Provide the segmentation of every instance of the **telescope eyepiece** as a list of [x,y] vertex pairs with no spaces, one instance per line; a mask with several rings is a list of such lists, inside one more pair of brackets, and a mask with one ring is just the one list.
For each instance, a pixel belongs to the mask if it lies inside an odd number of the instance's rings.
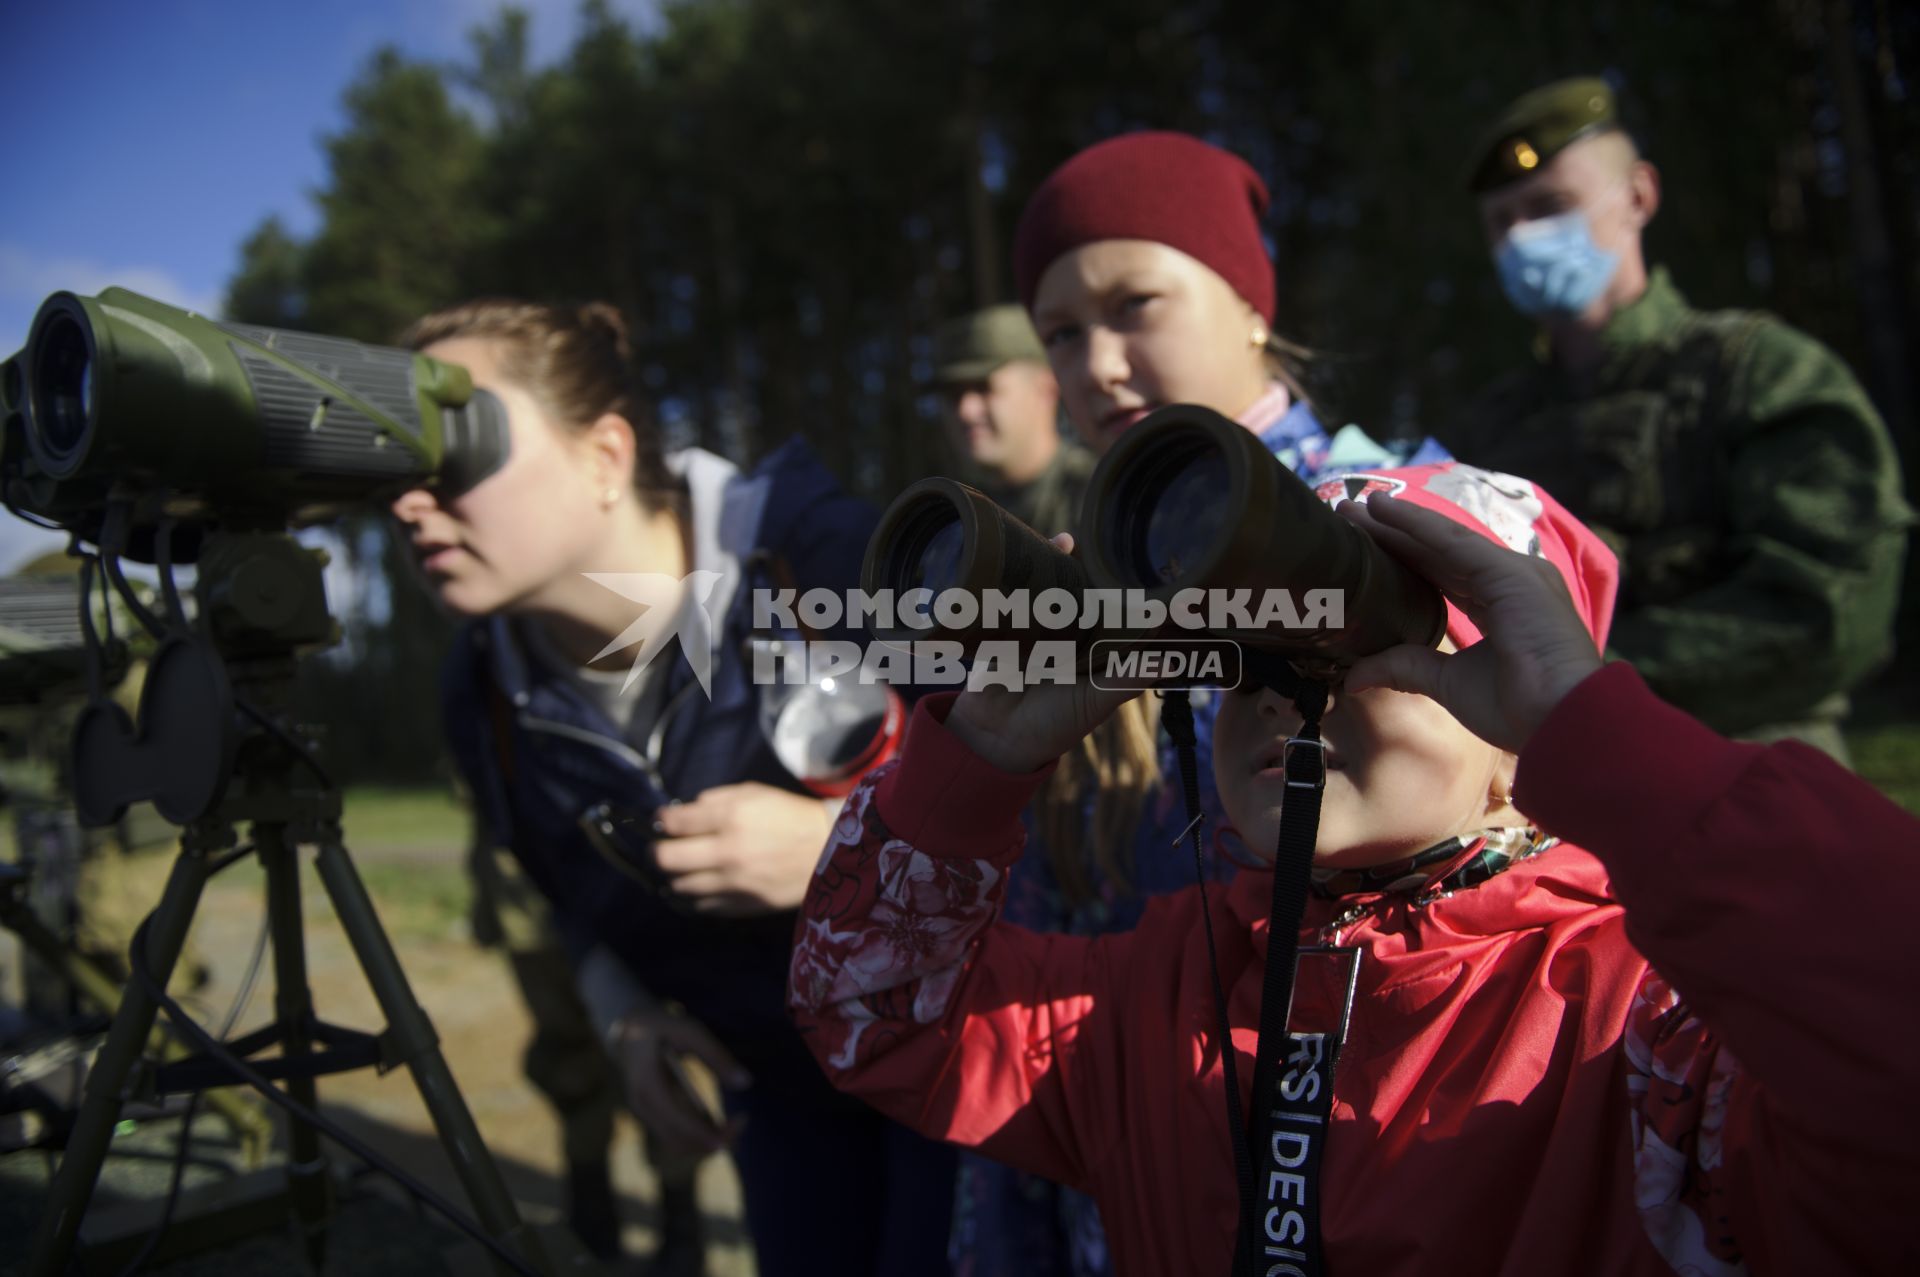
[[504,465],[511,451],[510,428],[505,407],[493,392],[477,388],[468,403],[461,409],[443,409],[444,453],[440,473],[434,487],[443,497],[452,498],[470,491]]

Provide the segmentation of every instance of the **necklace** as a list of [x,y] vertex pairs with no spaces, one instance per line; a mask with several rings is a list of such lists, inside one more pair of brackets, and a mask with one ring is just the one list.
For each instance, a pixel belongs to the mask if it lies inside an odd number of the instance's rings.
[[[1405,904],[1412,910],[1420,910],[1488,880],[1512,867],[1557,845],[1559,839],[1530,828],[1502,828],[1466,839],[1452,838],[1405,861],[1381,869],[1341,871],[1313,884],[1317,895],[1355,894],[1353,889],[1336,893],[1332,888],[1355,880],[1347,875],[1360,875],[1358,891],[1368,893],[1369,899],[1352,903],[1319,929],[1319,942],[1333,947],[1341,943],[1342,932],[1396,904]],[[1433,871],[1423,874],[1418,871],[1431,865]]]

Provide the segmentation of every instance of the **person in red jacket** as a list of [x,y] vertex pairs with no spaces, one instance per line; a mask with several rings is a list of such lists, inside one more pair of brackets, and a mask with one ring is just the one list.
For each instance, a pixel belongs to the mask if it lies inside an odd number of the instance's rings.
[[[1328,1271],[1373,1274],[1910,1272],[1920,1268],[1920,1243],[1907,1223],[1920,1177],[1920,1023],[1911,1001],[1920,948],[1905,896],[1920,823],[1812,748],[1733,744],[1653,697],[1631,668],[1598,658],[1616,579],[1611,555],[1549,497],[1523,481],[1449,463],[1377,475],[1397,496],[1341,508],[1450,597],[1449,641],[1438,651],[1398,648],[1354,664],[1322,719],[1329,764],[1305,924],[1299,961],[1289,1027],[1324,1026],[1337,1046],[1319,1172],[1273,1180],[1288,1205],[1314,1212]],[[1057,756],[1116,702],[1085,687],[966,693],[921,702],[901,756],[849,799],[804,901],[789,995],[805,1036],[835,1083],[915,1128],[1087,1190],[1101,1205],[1120,1274],[1228,1273],[1240,1205],[1223,1095],[1225,1044],[1248,1103],[1265,955],[1269,872],[1161,898],[1132,933],[1094,938],[1039,935],[994,920],[1006,869],[1021,853],[1018,813]],[[1263,690],[1228,696],[1214,743],[1223,803],[1251,847],[1273,846],[1284,779],[1273,763],[1300,721],[1289,701]],[[1210,904],[1232,1041],[1220,1042],[1201,915]],[[1303,1271],[1263,1256],[1256,1272]]]

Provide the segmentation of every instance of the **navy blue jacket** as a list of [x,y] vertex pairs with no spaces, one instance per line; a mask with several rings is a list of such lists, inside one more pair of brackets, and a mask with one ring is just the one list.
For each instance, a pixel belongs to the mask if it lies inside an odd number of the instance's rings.
[[[723,784],[753,781],[804,792],[776,759],[760,728],[747,650],[753,588],[777,586],[765,571],[748,571],[730,599],[711,673],[711,701],[704,697],[687,662],[674,651],[664,690],[665,724],[656,778],[614,724],[571,683],[525,657],[504,617],[481,618],[462,628],[445,669],[443,703],[450,748],[492,834],[510,848],[551,905],[562,940],[576,960],[597,944],[613,951],[654,997],[678,1001],[719,1036],[759,1081],[773,1081],[796,1066],[818,1076],[785,1013],[784,996],[795,913],[739,919],[696,917],[678,912],[595,850],[580,827],[580,814],[601,800],[634,810],[647,830],[655,808]],[[781,556],[796,587],[845,591],[858,585],[862,556],[878,515],[870,505],[848,496],[798,437],[728,483],[720,519],[720,541],[745,563],[754,550]]]

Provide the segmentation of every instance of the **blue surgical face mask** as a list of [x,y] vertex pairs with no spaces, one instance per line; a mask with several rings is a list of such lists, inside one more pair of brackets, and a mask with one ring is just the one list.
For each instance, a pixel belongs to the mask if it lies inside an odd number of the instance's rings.
[[1503,291],[1516,309],[1528,317],[1543,318],[1573,315],[1584,311],[1604,292],[1620,261],[1619,254],[1601,249],[1593,240],[1585,211],[1578,209],[1514,225],[1495,251],[1494,257]]

